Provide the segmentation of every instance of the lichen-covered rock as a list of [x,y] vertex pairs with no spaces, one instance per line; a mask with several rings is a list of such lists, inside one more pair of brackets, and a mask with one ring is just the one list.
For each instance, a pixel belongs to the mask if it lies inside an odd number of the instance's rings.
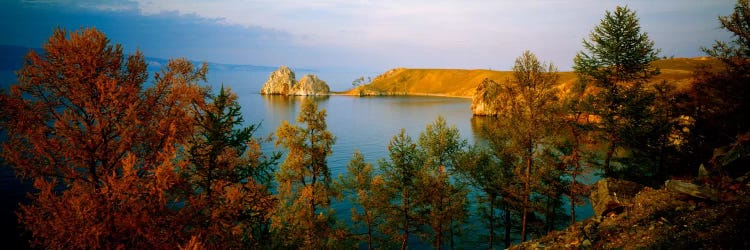
[[494,81],[488,79],[484,79],[477,87],[473,97],[471,106],[472,114],[476,116],[493,116],[497,115],[497,110],[494,104],[500,90],[500,85]]
[[322,95],[328,95],[329,91],[329,87],[326,82],[318,78],[315,75],[309,74],[302,77],[299,81],[291,90],[287,95],[311,96]]
[[282,66],[275,71],[271,73],[268,80],[266,81],[261,89],[260,93],[263,94],[274,95],[272,94],[281,95],[288,95],[295,86],[296,81],[294,72],[286,66]]
[[624,204],[629,203],[632,199],[644,186],[634,182],[609,178],[605,178],[593,184],[590,199],[594,212],[595,216],[604,216],[610,213],[610,212],[619,213],[624,209]]

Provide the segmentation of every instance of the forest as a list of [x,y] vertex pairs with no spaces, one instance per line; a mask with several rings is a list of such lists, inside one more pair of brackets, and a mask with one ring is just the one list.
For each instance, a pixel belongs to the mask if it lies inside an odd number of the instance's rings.
[[[30,50],[17,74],[19,83],[0,93],[0,132],[4,137],[0,159],[34,187],[27,203],[20,204],[16,215],[34,248],[65,249],[133,248],[138,249],[217,249],[240,248],[263,249],[388,249],[427,246],[437,249],[457,248],[457,241],[478,227],[485,231],[483,248],[506,248],[575,224],[576,206],[584,203],[592,188],[579,180],[584,174],[629,181],[659,189],[667,180],[681,179],[719,191],[712,204],[737,203],[750,204],[747,193],[750,188],[750,120],[748,106],[750,75],[750,1],[738,0],[732,15],[718,17],[720,27],[732,33],[734,39],[702,48],[706,55],[722,62],[720,67],[705,66],[696,71],[691,85],[678,88],[674,83],[649,81],[660,72],[650,63],[660,58],[660,51],[641,28],[635,12],[624,6],[607,12],[584,40],[572,67],[579,79],[574,86],[560,87],[558,68],[527,50],[515,60],[511,79],[485,79],[493,89],[487,93],[497,119],[484,128],[489,140],[471,145],[440,116],[416,136],[401,130],[387,145],[389,157],[368,163],[360,152],[353,153],[343,175],[332,176],[327,159],[337,138],[327,129],[325,109],[320,109],[313,99],[303,101],[297,121],[285,121],[272,136],[256,135],[259,124],[244,122],[236,93],[225,87],[215,90],[205,85],[208,65],[195,65],[184,58],[172,59],[150,81],[143,53],[125,54],[122,48],[93,27],[74,31],[56,29],[39,53]],[[352,204],[350,223],[339,220],[331,204],[346,200]],[[719,241],[719,248],[748,247],[747,236],[745,242]],[[740,240],[747,231],[731,231],[721,236]],[[262,148],[272,145],[279,150],[270,153]]]

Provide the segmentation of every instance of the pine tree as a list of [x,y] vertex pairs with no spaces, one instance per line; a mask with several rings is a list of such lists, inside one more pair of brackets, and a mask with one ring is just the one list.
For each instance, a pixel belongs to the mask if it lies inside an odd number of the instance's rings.
[[[376,229],[384,222],[383,214],[378,212],[377,209],[381,204],[382,198],[377,196],[380,195],[379,188],[383,183],[382,178],[375,176],[375,171],[372,165],[365,162],[363,154],[356,150],[347,166],[347,170],[346,175],[340,176],[337,184],[344,195],[350,196],[350,202],[355,205],[351,208],[353,227],[355,227],[364,227],[365,235],[364,239],[367,243],[367,249],[372,249],[376,247],[374,244],[376,240]],[[353,230],[358,231],[356,228]]]
[[464,220],[466,216],[466,196],[468,192],[464,185],[451,180],[449,170],[453,171],[453,163],[456,156],[466,144],[466,140],[461,140],[459,130],[454,126],[449,128],[444,119],[440,115],[435,122],[427,125],[425,131],[420,134],[418,145],[426,159],[425,166],[419,174],[419,186],[423,187],[420,198],[426,206],[426,222],[432,230],[435,249],[440,249],[446,232],[448,233],[451,248],[454,248],[455,222]]
[[602,166],[606,177],[618,177],[616,172],[627,173],[627,169],[618,170],[614,169],[612,160],[616,157],[615,153],[618,149],[625,148],[633,149],[629,143],[637,140],[633,136],[641,135],[643,131],[638,131],[648,119],[648,107],[652,97],[644,90],[643,85],[653,76],[659,74],[659,70],[651,67],[651,62],[658,59],[659,50],[654,48],[654,42],[650,40],[647,34],[641,30],[637,14],[626,7],[617,7],[614,12],[607,11],[601,22],[591,33],[588,40],[584,39],[583,44],[585,51],[580,51],[574,59],[574,69],[582,81],[590,83],[599,90],[594,96],[593,114],[597,115],[601,118],[598,129],[608,145],[605,154]]
[[300,113],[296,121],[305,124],[305,127],[294,126],[285,121],[277,130],[277,138],[276,145],[285,147],[288,151],[285,159],[275,177],[278,184],[277,193],[279,204],[272,218],[272,229],[280,236],[278,240],[291,246],[311,248],[324,248],[333,238],[333,211],[330,206],[332,200],[336,195],[327,161],[327,157],[332,153],[331,147],[335,140],[332,134],[328,131],[325,120],[326,114],[325,110],[318,111],[318,105],[311,99],[306,99],[302,104]]
[[420,155],[417,146],[407,134],[403,128],[399,134],[393,137],[388,146],[389,156],[390,161],[383,159],[378,161],[381,170],[380,177],[384,183],[379,191],[384,200],[379,212],[385,215],[385,223],[382,227],[382,232],[401,242],[401,249],[406,249],[409,237],[420,225],[419,221],[420,217],[418,212],[422,207],[417,198],[422,188],[416,180],[424,165],[424,157]]
[[522,241],[526,241],[529,214],[533,213],[532,200],[533,189],[539,180],[531,177],[537,175],[536,171],[542,166],[550,163],[545,157],[552,143],[557,97],[556,85],[559,78],[555,65],[540,62],[533,53],[526,51],[517,59],[513,68],[514,77],[510,79],[500,92],[500,96],[496,99],[498,110],[498,127],[496,131],[502,133],[497,137],[505,139],[501,141],[495,141],[496,147],[506,150],[517,158],[513,162],[518,176],[522,178],[523,188],[521,192],[523,213],[522,211],[521,233]]
[[236,94],[222,86],[218,95],[211,95],[207,104],[196,108],[195,116],[197,132],[190,138],[186,155],[191,163],[180,171],[189,184],[186,198],[187,204],[181,211],[190,222],[185,230],[200,236],[204,246],[216,248],[236,248],[257,246],[268,237],[266,232],[271,210],[277,205],[269,190],[272,167],[280,156],[279,153],[267,156],[262,153],[260,147],[261,140],[252,136],[259,125],[235,128],[244,124]]

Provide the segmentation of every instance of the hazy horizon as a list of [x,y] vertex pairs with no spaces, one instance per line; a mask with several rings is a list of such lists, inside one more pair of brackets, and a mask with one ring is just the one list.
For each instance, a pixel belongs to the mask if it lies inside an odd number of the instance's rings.
[[618,5],[626,5],[637,12],[642,27],[662,50],[662,56],[689,57],[704,56],[699,47],[708,47],[716,40],[729,40],[729,34],[719,29],[717,16],[731,13],[734,1],[577,1],[571,2],[554,0],[518,2],[504,1],[481,1],[466,3],[447,1],[251,1],[229,0],[207,2],[199,1],[171,1],[123,0],[101,1],[33,0],[0,2],[1,24],[7,35],[0,37],[0,44],[41,47],[56,26],[74,30],[83,27],[94,27],[105,32],[112,42],[121,43],[128,53],[138,49],[150,57],[167,58],[186,57],[192,60],[231,64],[244,64],[268,66],[288,65],[299,68],[372,72],[398,67],[435,68],[453,68],[509,70],[515,58],[525,50],[530,50],[546,61],[551,61],[563,71],[570,71],[573,56],[581,49],[581,42],[599,22],[606,10],[612,10]]

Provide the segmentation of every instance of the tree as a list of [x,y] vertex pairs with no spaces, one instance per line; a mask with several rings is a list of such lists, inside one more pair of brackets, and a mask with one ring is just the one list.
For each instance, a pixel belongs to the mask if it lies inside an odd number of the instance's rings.
[[563,164],[563,170],[571,179],[569,183],[568,192],[570,210],[571,224],[575,223],[576,217],[576,211],[575,206],[583,204],[583,200],[588,191],[588,186],[582,183],[577,178],[587,171],[586,162],[587,154],[585,147],[593,144],[591,137],[593,129],[593,123],[589,112],[593,103],[593,96],[586,94],[586,84],[582,82],[577,82],[566,94],[562,104],[562,108],[559,121],[561,126],[560,132],[561,136],[558,148],[560,152],[560,163]]
[[354,87],[357,87],[365,83],[365,79],[364,76],[360,76],[360,77],[355,79],[352,83],[353,88]]
[[372,165],[364,161],[364,157],[359,151],[355,151],[347,165],[347,171],[345,176],[339,176],[338,184],[343,193],[347,193],[351,196],[350,201],[355,205],[351,209],[353,226],[360,226],[364,227],[365,235],[365,240],[367,243],[367,249],[372,249],[374,246],[375,236],[377,227],[382,224],[383,218],[383,214],[377,212],[380,199],[378,191],[378,187],[382,184],[382,179],[374,177],[375,172]]
[[19,222],[33,234],[32,246],[43,248],[171,248],[187,238],[175,225],[176,209],[172,194],[180,180],[174,169],[186,162],[176,154],[194,129],[190,105],[201,105],[205,90],[196,84],[201,80],[205,80],[206,64],[197,69],[189,62],[183,59],[173,60],[156,76],[152,87],[142,88],[148,75],[143,55],[138,50],[126,58],[119,44],[112,45],[103,33],[91,28],[69,33],[58,28],[43,46],[45,54],[40,55],[32,51],[26,57],[23,68],[18,71],[19,84],[12,86],[11,92],[4,96],[4,113],[10,118],[3,121],[2,127],[7,129],[8,140],[2,144],[2,157],[22,177],[33,181],[36,192],[30,195],[31,204],[22,204],[18,213]]
[[440,250],[445,231],[449,232],[450,247],[454,248],[454,236],[455,226],[454,222],[463,220],[466,216],[466,197],[468,190],[462,185],[451,181],[448,169],[453,169],[453,162],[457,154],[466,145],[466,141],[460,139],[460,134],[456,126],[448,127],[443,117],[439,116],[433,124],[428,124],[424,132],[420,133],[418,144],[420,150],[422,150],[426,160],[424,168],[419,173],[419,186],[424,188],[419,194],[421,199],[426,206],[428,216],[426,221],[434,233],[434,247]]
[[280,156],[279,153],[267,156],[262,153],[260,147],[261,140],[252,136],[259,125],[236,128],[244,123],[237,97],[232,91],[222,86],[218,94],[209,96],[210,101],[205,105],[195,107],[196,133],[189,138],[186,156],[190,164],[179,171],[188,182],[187,200],[187,205],[181,211],[191,222],[187,224],[185,230],[200,236],[204,246],[219,248],[236,248],[256,246],[267,237],[267,228],[271,210],[277,205],[269,190],[272,181],[271,168]]
[[[652,68],[650,63],[658,58],[659,49],[654,49],[654,42],[650,40],[647,34],[641,31],[637,14],[626,7],[618,6],[614,12],[607,11],[601,22],[591,33],[588,40],[584,39],[583,44],[585,51],[580,51],[574,59],[574,69],[581,81],[589,82],[599,90],[594,96],[593,114],[598,115],[601,119],[598,129],[608,144],[602,165],[606,177],[617,177],[611,162],[618,148],[628,148],[626,135],[642,135],[637,129],[646,119],[646,108],[650,103],[650,95],[643,90],[643,85],[653,76],[659,73],[658,69]],[[623,174],[627,169],[619,171]]]
[[281,124],[276,133],[278,137],[275,145],[284,147],[288,149],[287,155],[275,177],[278,184],[277,195],[279,202],[277,209],[272,218],[272,228],[281,236],[284,243],[295,244],[299,247],[321,248],[326,246],[327,242],[333,236],[331,200],[337,195],[331,185],[332,181],[326,158],[332,153],[331,147],[335,140],[332,134],[328,131],[325,120],[326,114],[325,110],[318,111],[318,105],[311,99],[306,99],[302,104],[300,113],[296,121],[305,124],[305,127],[294,126],[285,121]]
[[423,187],[418,186],[416,180],[424,164],[424,160],[419,151],[416,144],[412,140],[406,133],[403,128],[399,134],[393,137],[388,146],[390,162],[383,159],[378,161],[381,170],[380,177],[383,182],[381,191],[384,202],[379,211],[385,215],[385,223],[382,228],[383,233],[401,241],[401,249],[406,249],[408,240],[412,232],[419,226],[418,222],[419,216],[418,212],[421,207],[417,202],[418,194]]
[[516,60],[513,68],[514,74],[500,92],[500,96],[496,100],[499,127],[497,131],[504,134],[497,136],[507,140],[496,142],[498,148],[504,148],[517,157],[513,162],[524,185],[522,193],[523,200],[522,225],[521,235],[522,241],[526,240],[528,216],[532,212],[531,202],[532,188],[537,181],[532,179],[532,172],[536,172],[543,164],[549,164],[548,159],[544,159],[549,148],[552,136],[557,99],[557,92],[556,85],[559,78],[555,65],[540,62],[533,53],[526,51]]
[[[717,41],[711,48],[702,49],[709,55],[718,58],[722,63],[721,67],[715,68],[706,67],[696,73],[696,79],[688,93],[688,100],[683,111],[692,123],[689,127],[688,144],[689,149],[684,156],[685,160],[685,165],[690,167],[684,171],[694,170],[701,164],[707,163],[713,157],[715,152],[728,145],[738,143],[743,135],[750,130],[750,103],[747,98],[750,94],[750,89],[747,85],[750,79],[750,24],[750,1],[744,0],[738,0],[731,15],[718,17],[722,28],[731,32],[735,40],[728,42]],[[747,160],[739,160],[730,165],[720,167],[715,165],[715,172],[726,172],[736,175],[746,172]]]
[[490,149],[483,146],[474,145],[458,153],[454,161],[455,168],[460,177],[469,181],[472,185],[484,194],[478,197],[478,203],[487,205],[480,207],[476,210],[485,221],[489,232],[488,239],[488,248],[494,248],[495,242],[495,225],[499,224],[500,218],[496,214],[498,210],[502,211],[505,218],[504,224],[506,229],[505,242],[506,247],[510,247],[511,211],[511,205],[513,197],[507,191],[513,189],[516,177],[513,173],[513,166],[510,164],[511,156],[500,153],[500,157],[493,154]]

